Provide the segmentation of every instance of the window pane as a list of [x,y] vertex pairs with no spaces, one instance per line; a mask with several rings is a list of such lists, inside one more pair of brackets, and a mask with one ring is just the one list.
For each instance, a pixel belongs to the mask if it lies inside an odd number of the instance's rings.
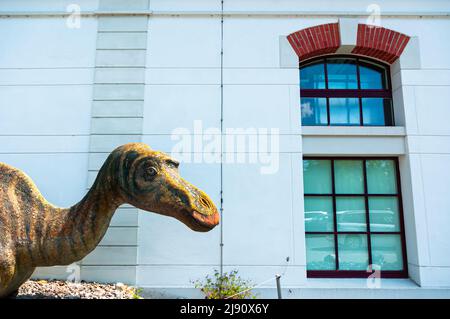
[[307,270],[335,270],[335,256],[334,239],[334,235],[316,235],[306,234],[306,248]]
[[381,270],[403,270],[403,265],[402,248],[400,235],[380,235],[371,235],[372,259],[373,263],[380,266]]
[[389,126],[393,125],[393,119],[391,103],[391,99],[375,98],[363,98],[362,101],[363,117],[363,121],[364,125],[372,125]]
[[397,194],[396,177],[396,171],[395,164],[393,160],[367,160],[366,163],[367,174],[368,194]]
[[326,98],[301,98],[301,117],[302,125],[327,125],[328,122],[327,117],[327,111]]
[[384,103],[382,98],[362,98],[363,117],[364,125],[385,125]]
[[364,194],[363,164],[362,160],[335,160],[334,164],[335,180],[335,192],[338,194]]
[[361,89],[386,89],[386,83],[385,72],[382,67],[374,70],[375,66],[372,67],[368,65],[360,65],[359,69],[360,73],[360,77]]
[[357,89],[357,70],[355,60],[351,59],[328,59],[327,62],[328,86],[329,89]]
[[306,231],[333,231],[333,205],[331,197],[315,197],[317,196],[311,197],[305,196],[305,227]]
[[342,234],[338,236],[338,246],[339,266],[339,270],[366,270],[368,266],[368,255],[367,236],[358,234]]
[[316,63],[300,68],[300,85],[301,89],[325,89],[325,78],[324,63]]
[[338,231],[367,231],[366,219],[365,202],[365,197],[336,197],[336,206],[337,228]]
[[332,190],[331,181],[331,164],[329,160],[303,160],[304,180],[304,194],[331,194]]
[[373,232],[395,232],[400,231],[399,218],[399,214],[398,201],[397,197],[369,197],[369,207],[370,229]]
[[329,98],[330,116],[330,125],[360,125],[360,119],[359,98]]

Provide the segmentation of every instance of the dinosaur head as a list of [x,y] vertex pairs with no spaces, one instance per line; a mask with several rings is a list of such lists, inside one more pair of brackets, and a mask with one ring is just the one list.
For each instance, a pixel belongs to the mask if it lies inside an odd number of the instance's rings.
[[207,194],[182,178],[179,174],[178,169],[179,163],[164,153],[152,150],[148,145],[141,143],[131,143],[119,147],[110,155],[116,163],[110,168],[119,173],[110,172],[118,177],[116,181],[125,202],[141,209],[176,218],[193,230],[203,232],[211,230],[219,223],[219,214],[217,208]]

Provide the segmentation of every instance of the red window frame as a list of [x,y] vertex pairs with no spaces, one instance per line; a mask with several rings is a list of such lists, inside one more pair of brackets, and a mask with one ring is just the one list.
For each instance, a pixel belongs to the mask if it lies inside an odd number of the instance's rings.
[[[303,61],[299,65],[299,70],[313,63],[323,61],[324,65],[325,89],[302,89],[300,86],[300,98],[326,98],[327,116],[327,124],[313,125],[310,126],[350,126],[352,125],[338,124],[330,124],[330,107],[329,98],[358,98],[359,102],[359,126],[394,126],[395,124],[392,96],[392,90],[390,70],[390,66],[384,63],[370,59],[352,55],[346,55],[332,54],[334,55],[329,55],[317,57]],[[357,70],[357,89],[328,89],[328,79],[327,60],[339,58],[354,60]],[[392,118],[392,123],[381,125],[372,125],[364,124],[362,101],[363,98],[382,98],[390,100],[389,116]],[[361,65],[366,66],[369,64],[374,64],[379,67],[383,68],[386,73],[386,89],[361,89],[360,73],[359,69]]]
[[[367,278],[374,273],[376,269],[371,271],[355,270],[339,270],[338,234],[359,234],[367,236],[368,264],[372,266],[371,234],[394,234],[400,236],[402,252],[403,266],[402,270],[380,270],[380,278],[408,278],[406,246],[402,201],[400,177],[398,158],[394,157],[313,157],[307,156],[302,160],[329,160],[331,164],[331,170],[332,194],[309,194],[305,193],[304,196],[318,196],[320,197],[327,196],[332,198],[333,208],[333,231],[317,232],[305,231],[305,237],[309,234],[319,234],[334,235],[334,240],[335,258],[336,270],[307,270],[307,278]],[[375,197],[378,196],[388,196],[398,198],[399,220],[400,231],[396,232],[370,231],[369,206],[368,201],[369,197]],[[341,196],[346,197],[363,197],[365,200],[366,232],[360,231],[356,232],[348,231],[338,231],[337,226],[336,203],[336,198]],[[366,160],[393,160],[396,171],[396,180],[397,194],[369,194],[367,188]],[[364,194],[336,194],[335,189],[334,160],[363,160]]]

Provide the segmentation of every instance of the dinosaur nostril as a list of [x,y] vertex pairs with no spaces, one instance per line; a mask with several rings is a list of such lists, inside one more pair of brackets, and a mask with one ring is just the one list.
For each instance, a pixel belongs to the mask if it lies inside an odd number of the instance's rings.
[[213,206],[211,202],[207,199],[203,197],[200,198],[200,203],[204,206],[209,209],[212,209]]

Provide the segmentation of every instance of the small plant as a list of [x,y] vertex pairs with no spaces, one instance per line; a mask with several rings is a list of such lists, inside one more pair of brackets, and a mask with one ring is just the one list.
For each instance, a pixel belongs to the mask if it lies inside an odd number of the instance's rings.
[[133,288],[131,289],[132,297],[131,299],[144,299],[141,295],[141,294],[143,290],[142,288]]
[[233,270],[228,273],[226,272],[221,275],[218,270],[214,270],[213,276],[207,275],[204,280],[197,280],[192,282],[196,288],[200,289],[204,294],[206,299],[244,299],[249,298],[253,299],[257,296],[251,292],[251,288],[252,286],[250,281],[242,279],[238,274],[238,270]]
[[143,289],[138,287],[129,286],[119,282],[115,285],[117,289],[121,290],[124,294],[130,298],[128,299],[144,299],[141,295],[141,294],[143,291]]

